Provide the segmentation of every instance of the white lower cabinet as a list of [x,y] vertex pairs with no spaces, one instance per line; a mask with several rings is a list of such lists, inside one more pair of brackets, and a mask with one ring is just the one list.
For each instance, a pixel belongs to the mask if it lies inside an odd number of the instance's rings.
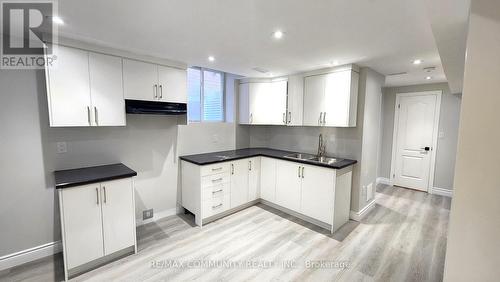
[[261,160],[261,169],[260,194],[260,198],[272,202],[274,202],[276,198],[276,170],[277,160],[272,158],[262,157]]
[[306,164],[267,157],[252,157],[244,159],[200,166],[186,161],[181,161],[182,193],[182,206],[194,214],[196,223],[199,226],[225,215],[226,211],[235,211],[256,200],[261,199],[278,209],[283,208],[283,210],[328,229],[332,232],[347,222],[349,217],[352,170],[352,166],[341,169],[335,169]]
[[[131,177],[117,180],[59,189],[59,195],[64,253],[65,271],[66,278],[70,275],[77,274],[71,271],[88,263],[121,250],[131,247],[136,248],[135,214],[134,191]],[[83,269],[78,269],[79,274]]]

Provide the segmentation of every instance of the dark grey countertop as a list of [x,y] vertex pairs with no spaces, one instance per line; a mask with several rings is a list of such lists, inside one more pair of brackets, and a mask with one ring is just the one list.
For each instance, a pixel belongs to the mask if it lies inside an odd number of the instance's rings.
[[55,185],[57,189],[65,188],[99,182],[131,177],[136,175],[138,173],[121,163],[116,164],[105,165],[97,166],[74,169],[54,171],[55,181]]
[[340,161],[330,164],[322,163],[296,159],[287,158],[284,156],[291,154],[301,152],[296,152],[281,150],[266,148],[245,148],[247,149],[242,149],[226,151],[222,151],[202,154],[180,156],[180,159],[197,165],[205,165],[240,159],[258,156],[270,157],[284,160],[313,165],[335,169],[340,169],[357,163],[357,160],[344,159],[338,158]]

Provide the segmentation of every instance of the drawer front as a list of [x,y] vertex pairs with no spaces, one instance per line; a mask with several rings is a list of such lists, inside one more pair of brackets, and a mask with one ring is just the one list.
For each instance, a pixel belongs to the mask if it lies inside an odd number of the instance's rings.
[[230,193],[223,195],[202,202],[202,217],[205,218],[215,215],[228,210],[230,207]]
[[214,186],[202,188],[202,200],[204,201],[209,200],[220,197],[226,194],[230,193],[230,187],[229,183],[223,183]]
[[224,163],[220,163],[202,166],[201,169],[201,175],[202,177],[205,176],[222,173],[227,172],[229,172],[229,168],[230,166],[229,162],[222,162]]
[[224,173],[215,174],[211,175],[202,177],[201,184],[202,189],[206,187],[209,187],[222,184],[225,183],[229,183],[230,181],[230,176],[228,171]]

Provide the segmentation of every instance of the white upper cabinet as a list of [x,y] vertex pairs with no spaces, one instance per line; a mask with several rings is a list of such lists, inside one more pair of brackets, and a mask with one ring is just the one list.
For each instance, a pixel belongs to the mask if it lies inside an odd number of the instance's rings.
[[119,57],[89,52],[89,67],[91,96],[93,117],[92,116],[93,125],[102,126],[126,126],[124,106],[123,88],[122,67],[122,59]]
[[49,107],[50,125],[54,127],[85,126],[125,126],[125,110],[123,94],[122,61],[121,57],[110,56],[59,45],[56,49],[57,60],[55,64],[46,68],[47,92]]
[[287,85],[287,81],[285,80],[280,81],[244,82],[240,84],[240,91],[239,107],[240,111],[239,124],[245,124],[268,125],[285,125],[286,121]]
[[303,124],[309,126],[353,127],[357,126],[356,125],[357,106],[359,73],[351,69],[347,69],[324,74],[317,74],[305,77],[304,94],[304,117]]
[[89,67],[88,52],[78,49],[70,48],[62,46],[57,46],[57,59],[54,64],[46,68],[47,92],[49,110],[50,126],[54,127],[75,126],[88,126],[92,125],[91,114],[90,83],[89,78]]
[[168,67],[129,59],[123,59],[123,65],[124,87],[125,99],[151,101],[156,101],[182,103],[187,103],[187,74],[186,70]]
[[288,108],[287,117],[287,126],[301,126],[303,123],[303,103],[304,83],[304,79],[303,75],[292,75],[294,76],[289,76],[288,81],[287,110]]
[[128,59],[123,59],[123,65],[124,93],[125,99],[139,100],[156,101],[158,100],[158,74],[157,65]]
[[179,69],[168,67],[162,66],[158,66],[158,83],[159,91],[158,98],[160,101],[182,103],[187,103],[187,74],[186,70]]

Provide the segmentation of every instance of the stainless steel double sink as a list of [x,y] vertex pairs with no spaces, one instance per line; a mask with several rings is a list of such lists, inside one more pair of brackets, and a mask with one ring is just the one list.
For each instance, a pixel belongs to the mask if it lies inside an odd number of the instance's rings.
[[322,156],[318,156],[310,154],[295,153],[284,156],[286,158],[300,160],[315,163],[313,162],[324,164],[331,165],[339,161],[341,161],[341,159],[334,158]]

